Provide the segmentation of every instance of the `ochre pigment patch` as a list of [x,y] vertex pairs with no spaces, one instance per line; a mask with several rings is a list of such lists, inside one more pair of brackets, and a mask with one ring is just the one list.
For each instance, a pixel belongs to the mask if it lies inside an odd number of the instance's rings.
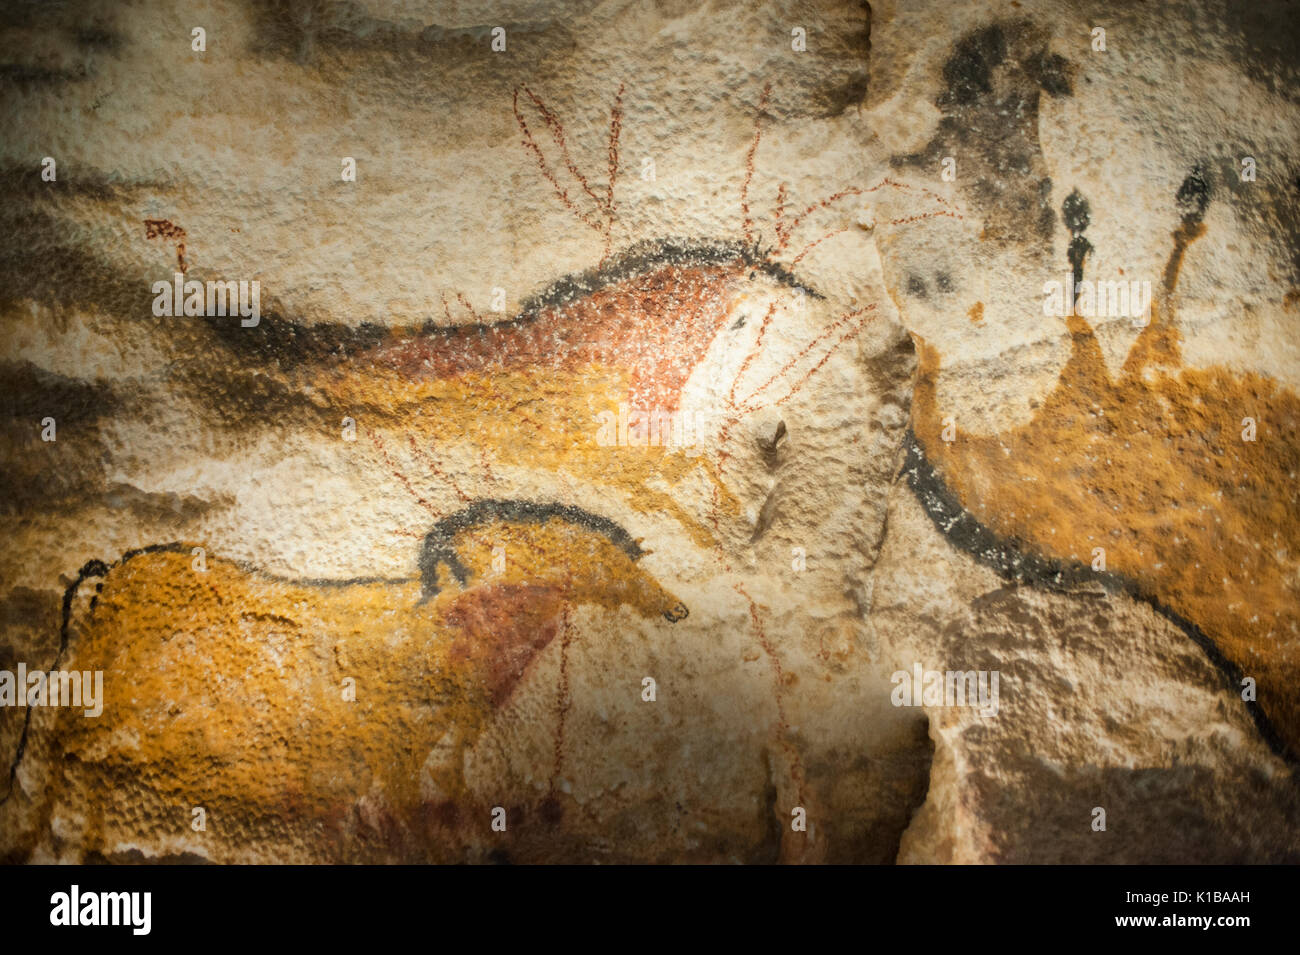
[[[1093,565],[1097,548],[1104,548],[1106,570],[1135,581],[1144,594],[1202,630],[1232,667],[1258,683],[1258,703],[1292,759],[1300,756],[1300,575],[1300,397],[1264,376],[1218,368],[1182,368],[1179,331],[1166,313],[1186,245],[1204,230],[1190,223],[1178,230],[1165,277],[1165,301],[1152,304],[1152,321],[1141,333],[1118,377],[1110,375],[1091,327],[1079,316],[1068,317],[1072,352],[1056,387],[1025,426],[996,435],[971,434],[958,418],[956,441],[942,441],[944,412],[935,398],[940,356],[934,347],[919,340],[919,367],[914,402],[914,432],[946,484],[975,518],[1002,538],[1053,558]],[[1257,440],[1243,440],[1244,418],[1257,422]]]
[[620,489],[635,508],[647,513],[666,512],[680,522],[699,546],[715,545],[714,528],[655,485],[674,487],[696,472],[712,487],[713,517],[738,513],[738,505],[709,456],[662,444],[627,447],[601,445],[599,416],[624,405],[642,412],[679,413],[682,389],[719,334],[726,330],[744,283],[760,278],[792,286],[793,276],[738,243],[675,244],[662,240],[632,249],[605,267],[558,284],[512,319],[491,325],[427,329],[393,338],[359,354],[302,371],[299,386],[325,394],[342,413],[357,415],[367,410],[409,422],[408,436],[435,465],[441,448],[472,438],[485,454],[502,464],[541,469]]
[[[94,596],[71,622],[70,646],[59,666],[105,672],[103,717],[88,720],[60,714],[43,747],[52,780],[40,795],[49,811],[75,788],[85,793],[133,792],[140,804],[186,820],[193,805],[225,819],[291,819],[316,831],[310,850],[316,858],[356,858],[361,843],[377,839],[403,859],[455,858],[456,843],[437,823],[468,800],[461,775],[464,753],[563,625],[567,608],[583,604],[629,609],[651,619],[684,617],[682,603],[637,567],[626,548],[605,534],[558,516],[526,523],[501,520],[476,525],[450,542],[467,577],[463,584],[449,574],[437,596],[426,600],[420,581],[287,581],[217,558],[198,572],[188,546],[170,546],[136,554],[84,581],[81,590]],[[103,805],[90,805],[86,852],[112,845]],[[132,819],[112,819],[116,836],[131,841]]]
[[628,381],[620,397],[636,407],[677,408],[682,387],[726,321],[736,286],[753,269],[740,257],[730,263],[719,265],[666,264],[641,275],[635,275],[564,304],[546,306],[503,323],[442,329],[407,340],[383,345],[361,356],[338,374],[390,372],[412,383],[541,368],[561,373],[593,368],[619,370]]

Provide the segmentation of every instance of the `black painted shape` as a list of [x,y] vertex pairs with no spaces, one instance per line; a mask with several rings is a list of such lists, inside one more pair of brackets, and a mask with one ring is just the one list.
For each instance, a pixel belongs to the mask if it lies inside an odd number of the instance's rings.
[[625,529],[613,521],[572,505],[522,500],[485,500],[476,501],[468,507],[438,521],[426,536],[419,558],[423,593],[426,600],[438,594],[437,566],[445,563],[461,586],[468,584],[468,570],[458,558],[453,545],[456,536],[467,529],[497,522],[543,524],[555,517],[603,535],[635,561],[643,555],[642,549]]
[[1000,27],[994,24],[968,35],[958,43],[953,55],[944,63],[942,71],[946,89],[940,97],[939,105],[972,103],[981,95],[992,91],[991,78],[992,70],[1004,62],[1007,51],[1007,43],[1005,35]]
[[[68,629],[72,603],[78,590],[87,579],[106,576],[110,569],[102,560],[92,559],[83,566],[74,581],[67,587],[63,598],[59,648],[54,661],[49,669],[58,670],[65,654],[68,641]],[[8,788],[5,794],[0,800],[1,805],[12,796],[16,780],[16,774],[23,757],[27,743],[33,707],[25,707],[23,728],[9,773]],[[16,691],[25,694],[27,687],[16,687]]]
[[1045,48],[1028,60],[1024,65],[1026,72],[1037,81],[1041,88],[1054,98],[1072,95],[1069,61],[1059,54],[1049,54]]
[[[1177,626],[1204,651],[1207,657],[1225,678],[1227,689],[1239,697],[1244,674],[1198,626],[1163,603],[1159,598],[1146,592],[1134,581],[1119,574],[1095,571],[1087,564],[1044,557],[1023,549],[1017,540],[1001,538],[963,507],[926,454],[910,427],[904,439],[905,457],[901,472],[935,528],[954,546],[1010,582],[1045,588],[1059,593],[1071,593],[1084,584],[1099,584],[1109,593],[1119,593],[1145,603]],[[1243,701],[1261,736],[1273,752],[1293,766],[1300,766],[1300,754],[1289,748],[1256,701]]]
[[[699,267],[739,264],[766,275],[779,284],[802,290],[816,300],[825,296],[769,257],[772,251],[738,241],[665,237],[638,242],[595,268],[563,276],[523,301],[518,314],[494,323],[467,323],[448,326],[426,322],[418,334],[450,339],[518,326],[535,321],[544,309],[564,307],[588,295],[622,281],[651,273],[666,266]],[[393,335],[387,326],[365,321],[355,326],[339,323],[304,325],[273,312],[263,313],[258,325],[247,329],[227,318],[206,318],[209,330],[221,343],[235,352],[246,352],[276,359],[283,367],[328,357],[347,357],[381,344]]]
[[1185,225],[1195,225],[1202,221],[1209,202],[1211,190],[1208,182],[1205,177],[1202,165],[1197,163],[1179,187],[1175,197],[1176,205]]
[[1072,267],[1072,275],[1075,288],[1068,290],[1071,302],[1077,302],[1077,288],[1083,277],[1084,262],[1087,255],[1095,248],[1082,234],[1090,223],[1090,208],[1087,201],[1076,188],[1064,199],[1062,207],[1062,217],[1072,237],[1067,250],[1067,257]]
[[637,242],[598,267],[562,277],[522,303],[519,315],[513,321],[528,320],[544,309],[562,306],[627,279],[650,273],[666,266],[693,267],[723,266],[739,263],[767,275],[780,284],[793,288],[802,288],[814,298],[824,298],[822,294],[798,280],[796,276],[782,265],[770,260],[770,250],[765,252],[759,246],[733,240],[706,239],[702,240],[677,237],[664,237]]

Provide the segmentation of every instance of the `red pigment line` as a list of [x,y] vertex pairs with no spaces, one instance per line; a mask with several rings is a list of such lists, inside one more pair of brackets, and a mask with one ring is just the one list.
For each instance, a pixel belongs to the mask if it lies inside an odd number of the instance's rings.
[[717,481],[711,483],[711,502],[709,516],[713,531],[713,542],[714,555],[725,572],[731,572],[732,565],[721,545],[720,512],[720,490],[718,485],[723,481],[726,465],[731,455],[727,447],[730,440],[732,428],[740,421],[740,416],[733,416],[724,421],[719,433]]
[[562,612],[561,623],[560,660],[559,685],[557,696],[557,720],[554,738],[554,766],[549,795],[553,796],[556,792],[563,767],[563,745],[566,722],[571,703],[569,696],[568,656],[571,639],[571,629],[569,623],[569,610],[567,605]]
[[785,396],[774,402],[774,406],[779,406],[794,396],[801,388],[830,358],[849,338],[861,331],[866,320],[865,319],[856,326],[849,329],[827,352],[823,357],[799,382],[795,384]]
[[797,354],[760,386],[753,391],[742,403],[742,408],[751,411],[756,409],[748,407],[754,398],[794,367],[807,353],[820,344],[823,339],[833,334],[846,322],[858,315],[874,309],[876,305],[872,304],[853,312],[842,316],[821,332]]
[[618,146],[622,124],[622,98],[625,86],[621,83],[611,111],[610,130],[607,152],[608,158],[608,183],[605,200],[603,206],[606,215],[605,238],[602,254],[601,263],[608,259],[611,249],[613,228],[616,216],[616,208],[614,198],[619,166]]
[[[874,192],[887,186],[904,191],[919,191],[944,206],[951,206],[950,202],[940,195],[924,187],[919,187],[896,181],[885,177],[876,185],[863,190],[864,194]],[[960,220],[964,218],[959,212],[945,211],[928,213],[892,220],[887,224],[894,225],[904,224],[938,216],[949,216]]]
[[960,220],[964,219],[960,214],[948,211],[938,211],[892,220],[886,224],[891,225],[900,225],[937,217],[950,217]]
[[849,196],[861,195],[863,191],[851,186],[850,188],[834,194],[810,206],[792,220],[786,232],[787,241],[805,218],[815,212],[828,207],[833,203]]
[[468,502],[469,498],[461,489],[453,478],[443,471],[432,457],[426,454],[418,445],[414,436],[408,434],[408,439],[413,450],[427,465],[434,474],[450,486],[462,502]]
[[408,480],[393,463],[381,439],[376,434],[370,434],[371,439],[379,449],[391,472],[418,503],[427,509],[436,518],[440,519],[445,516],[418,494]]
[[733,380],[729,393],[728,400],[732,408],[736,408],[735,393],[736,389],[746,370],[761,350],[761,343],[774,314],[776,303],[772,302],[762,322],[753,347],[742,364]]
[[746,169],[741,192],[741,202],[743,217],[743,232],[746,243],[752,242],[752,222],[748,200],[748,192],[754,172],[756,152],[761,138],[761,123],[762,115],[767,106],[770,90],[770,83],[766,83],[762,92],[755,118],[755,133],[746,157]]
[[618,146],[621,133],[622,121],[622,99],[626,85],[621,83],[611,112],[610,133],[608,147],[608,165],[609,179],[605,205],[611,226],[615,215],[614,193],[619,167],[619,159]]
[[779,658],[763,630],[756,603],[748,594],[741,583],[737,582],[733,586],[749,603],[752,624],[756,638],[771,663],[776,685],[774,695],[780,732],[779,743],[786,752],[794,779],[798,805],[806,805],[804,774],[801,758],[789,738],[789,725],[786,714],[784,699],[784,672]]
[[596,203],[597,207],[603,207],[602,200],[594,191],[579,170],[569,154],[563,124],[528,87],[524,85],[524,90],[532,100],[552,134],[553,139],[560,150],[563,161],[570,174],[576,179],[585,193]]
[[398,536],[410,537],[417,539],[422,539],[427,536],[427,532],[418,532],[412,531],[402,528],[398,528],[389,532]]
[[817,246],[828,239],[847,231],[849,227],[844,227],[825,234],[820,238],[805,246],[803,250],[791,261],[790,266],[792,268],[796,265]]
[[[865,318],[854,326],[850,328],[834,343],[829,347],[826,353],[818,363],[811,369],[794,385],[790,389],[785,396],[772,402],[772,406],[779,406],[794,396],[811,377],[818,372],[839,348],[853,336],[860,332],[868,319]],[[844,317],[849,318],[873,310],[876,306],[872,305]],[[759,410],[764,405],[750,410]]]
[[776,187],[776,208],[772,217],[776,223],[776,230],[777,248],[784,248],[789,239],[789,235],[787,235],[781,226],[781,218],[785,213],[785,182]]
[[544,155],[534,139],[518,107],[518,88],[514,95],[514,110],[517,121],[524,135],[524,146],[533,152],[540,170],[545,178],[550,182],[565,208],[586,225],[598,232],[603,232],[602,226],[594,222],[575,205],[564,188],[555,176],[546,160]]
[[493,473],[487,458],[485,445],[480,445],[479,449],[480,453],[480,458],[485,477],[494,485],[499,484],[499,480]]
[[456,323],[450,312],[449,306],[445,292],[440,294],[441,300],[443,305],[445,316],[447,320],[448,326],[454,326]]
[[[720,493],[718,488],[715,484],[711,489],[711,497],[709,513],[709,518],[713,531],[713,548],[715,552],[714,556],[721,564],[726,564],[725,554],[719,540],[721,535],[720,526]],[[721,479],[721,465],[719,471],[719,479]]]
[[462,293],[457,292],[457,300],[466,308],[478,324],[483,324],[478,314]]
[[948,199],[930,189],[892,180],[886,177],[882,181],[882,185],[887,184],[899,189],[919,191],[929,196],[941,204],[946,206],[951,204]]

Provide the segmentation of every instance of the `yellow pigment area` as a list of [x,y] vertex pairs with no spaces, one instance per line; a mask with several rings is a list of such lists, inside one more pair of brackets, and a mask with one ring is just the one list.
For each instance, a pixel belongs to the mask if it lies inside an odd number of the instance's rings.
[[[1143,331],[1120,375],[1111,377],[1087,321],[1071,316],[1072,353],[1056,387],[1027,425],[1001,434],[979,435],[963,430],[959,414],[955,442],[942,441],[943,410],[935,397],[940,355],[922,341],[914,408],[914,432],[960,502],[986,527],[1043,555],[1093,564],[1096,548],[1104,548],[1106,569],[1135,581],[1148,594],[1199,627],[1242,672],[1257,681],[1259,702],[1294,754],[1300,748],[1300,542],[1300,398],[1262,375],[1217,369],[1182,369],[1176,330],[1153,303],[1152,323]],[[1247,417],[1256,421],[1256,440],[1243,439]]]
[[[573,371],[536,367],[485,374],[468,373],[448,378],[413,379],[383,368],[358,373],[332,372],[314,384],[352,414],[370,409],[385,420],[402,420],[404,432],[413,436],[434,480],[433,466],[445,467],[439,449],[461,446],[485,455],[491,463],[546,471],[617,490],[624,501],[640,513],[665,512],[679,522],[698,545],[711,548],[715,543],[711,516],[731,517],[740,513],[739,503],[721,479],[716,457],[704,452],[691,454],[678,445],[620,446],[617,426],[602,428],[602,411],[616,416],[630,389],[626,371],[593,363]],[[698,494],[708,503],[696,508],[684,507],[673,490],[687,481],[700,478]]]
[[[472,579],[502,585],[544,585],[557,591],[567,602],[602,606],[612,612],[625,605],[646,617],[657,617],[675,609],[681,602],[643,570],[620,547],[601,534],[587,531],[557,517],[538,525],[500,522],[481,528],[471,528],[458,535],[455,552]],[[439,586],[455,588],[458,584],[445,564],[439,568]]]
[[443,571],[441,593],[424,601],[419,580],[373,583],[308,583],[280,580],[222,559],[209,559],[205,571],[195,570],[188,549],[139,554],[110,569],[93,606],[74,613],[70,647],[62,668],[104,671],[104,709],[97,720],[63,711],[53,745],[51,800],[65,780],[92,791],[135,792],[139,801],[185,825],[191,806],[202,806],[214,817],[248,819],[314,821],[327,844],[357,827],[360,812],[376,830],[423,849],[447,843],[439,808],[464,802],[463,756],[534,658],[563,627],[568,609],[581,604],[630,608],[648,618],[676,608],[680,603],[602,534],[558,519],[539,524],[498,523],[464,532],[452,545],[470,574],[464,587]]

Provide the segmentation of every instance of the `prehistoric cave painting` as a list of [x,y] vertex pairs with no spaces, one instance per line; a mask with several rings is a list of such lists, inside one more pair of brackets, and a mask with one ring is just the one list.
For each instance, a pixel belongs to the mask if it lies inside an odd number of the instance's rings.
[[[434,328],[410,338],[400,337],[321,370],[312,368],[310,385],[359,418],[371,408],[412,421],[409,436],[425,454],[426,467],[445,471],[436,449],[470,440],[480,445],[494,463],[544,469],[623,489],[640,510],[666,512],[677,518],[703,547],[712,543],[707,527],[669,494],[654,487],[656,477],[674,487],[692,473],[700,473],[716,487],[728,513],[738,505],[704,455],[688,454],[666,434],[649,435],[649,414],[680,415],[681,387],[717,336],[728,331],[739,286],[749,283],[793,284],[793,277],[737,244],[657,240],[638,245],[595,270],[566,279],[527,303],[517,317],[498,324]],[[617,413],[620,404],[635,410],[642,422],[632,421],[631,449],[604,446],[600,425],[602,413]]]
[[535,659],[562,632],[569,609],[590,604],[615,612],[623,607],[666,628],[688,614],[685,605],[636,564],[643,551],[622,527],[577,507],[527,501],[479,501],[436,525],[425,538],[416,579],[286,580],[219,557],[196,571],[189,544],[160,545],[130,553],[111,566],[93,560],[68,590],[58,668],[106,673],[103,716],[89,721],[65,710],[42,711],[25,732],[18,759],[35,757],[49,777],[33,797],[42,802],[41,826],[60,802],[78,803],[88,829],[79,844],[90,852],[116,844],[105,826],[132,827],[135,814],[121,819],[103,799],[135,800],[142,813],[186,814],[190,806],[271,825],[281,817],[322,827],[312,844],[353,860],[370,844],[407,859],[456,857],[455,819],[474,807],[462,779],[464,753],[511,694]]
[[[1078,314],[1067,317],[1072,352],[1056,386],[1027,424],[1008,432],[980,435],[958,428],[955,441],[942,440],[944,412],[936,395],[941,356],[933,346],[918,338],[919,364],[905,474],[936,525],[950,540],[1009,578],[1063,588],[1094,580],[1145,600],[1182,627],[1220,668],[1234,694],[1241,694],[1243,677],[1255,679],[1259,699],[1245,702],[1266,741],[1292,763],[1300,759],[1300,585],[1300,397],[1263,375],[1220,368],[1184,367],[1175,312],[1177,283],[1187,247],[1203,235],[1209,187],[1200,169],[1190,173],[1175,197],[1182,217],[1150,315],[1118,375],[1110,375],[1091,326]],[[1081,275],[1086,256],[1086,204],[1073,194],[1063,211],[1072,234],[1070,264]]]
[[[555,282],[502,322],[460,325],[444,298],[446,327],[353,330],[284,370],[286,387],[341,416],[402,423],[401,436],[361,426],[363,442],[437,523],[425,539],[418,580],[286,580],[219,558],[196,574],[187,546],[169,545],[133,552],[111,567],[93,561],[70,592],[59,666],[142,675],[133,699],[89,726],[70,720],[25,730],[23,752],[51,774],[44,812],[67,793],[124,790],[160,814],[185,801],[262,820],[313,819],[340,845],[339,858],[376,839],[397,855],[426,851],[458,859],[452,825],[468,799],[460,774],[464,754],[546,645],[566,641],[569,609],[591,603],[680,621],[686,608],[635,566],[642,547],[610,519],[571,506],[509,500],[473,501],[461,486],[467,461],[507,496],[509,466],[579,479],[612,492],[635,511],[668,513],[730,572],[719,525],[741,509],[723,477],[737,425],[745,416],[788,402],[874,316],[872,302],[826,321],[780,360],[765,354],[785,317],[781,296],[822,297],[790,269],[844,228],[791,248],[809,218],[841,201],[887,189],[925,204],[924,210],[879,224],[896,226],[958,212],[933,192],[889,179],[868,188],[849,188],[792,211],[784,183],[777,188],[770,249],[761,246],[750,198],[766,90],[746,159],[738,237],[722,239],[651,238],[611,252],[617,208],[619,97],[611,112],[606,183],[596,187],[569,159],[563,128],[538,95],[527,89],[514,102],[525,147],[568,211],[603,237],[598,266]],[[620,405],[671,413],[681,411],[685,386],[712,349],[726,346],[733,335],[733,377],[712,391],[719,426],[697,454],[651,438],[626,449],[601,446],[598,417]],[[788,736],[781,662],[763,626],[764,604],[737,584],[776,681],[777,753],[798,805],[813,806],[801,760]],[[248,341],[288,349],[331,336],[270,317],[246,333]],[[95,809],[83,846],[113,846],[111,815]],[[704,506],[688,510],[670,490],[695,475],[702,479]],[[453,513],[430,502],[429,485],[443,485],[463,507]],[[560,686],[554,761],[559,775],[567,692]],[[184,231],[149,222],[150,235],[185,241]],[[552,146],[539,142],[524,116],[535,110]],[[384,672],[397,682],[366,690],[364,674]],[[340,683],[356,672],[357,703],[344,700]],[[415,477],[399,460],[394,441],[425,474]],[[505,573],[491,572],[498,547],[507,554]],[[310,687],[308,704],[291,694],[298,685]],[[213,671],[238,675],[208,686]]]
[[[779,408],[794,397],[875,316],[875,302],[854,307],[822,323],[776,359],[768,351],[781,326],[808,321],[791,314],[794,295],[819,302],[823,296],[791,269],[851,225],[826,231],[796,245],[796,239],[823,209],[885,191],[920,206],[866,228],[900,227],[937,217],[963,218],[949,201],[931,190],[887,178],[869,187],[847,187],[805,206],[791,208],[787,184],[779,183],[766,227],[774,242],[763,248],[752,190],[769,90],[762,92],[741,186],[739,236],[721,239],[655,238],[611,254],[616,217],[622,87],[611,110],[604,184],[581,172],[569,154],[563,124],[531,88],[514,97],[514,110],[525,148],[566,211],[602,238],[602,260],[594,269],[562,279],[523,304],[519,313],[507,321],[456,327],[449,308],[446,327],[400,332],[320,369],[309,369],[310,385],[341,408],[401,414],[418,468],[464,497],[441,451],[473,434],[487,463],[538,468],[609,488],[634,510],[673,516],[693,542],[714,557],[716,573],[734,571],[731,542],[752,543],[762,528],[749,526],[726,479],[741,421],[761,411]],[[708,414],[713,427],[693,454],[654,438],[627,449],[602,447],[595,424],[600,413],[618,405],[671,413],[682,410],[685,387],[708,357],[720,348],[734,358],[709,396]],[[771,666],[775,711],[771,761],[791,802],[814,812],[816,798],[787,724],[787,675],[762,619],[769,608],[738,583],[733,589],[748,605],[752,634]],[[812,860],[826,845],[794,835],[783,825],[781,858]],[[374,438],[389,470],[431,514],[435,510],[379,437]],[[524,112],[532,106],[549,138],[535,132]],[[786,435],[783,420],[770,438],[773,446]]]
[[980,214],[984,239],[1002,244],[1021,242],[1028,236],[1046,242],[1056,222],[1051,202],[1052,185],[1038,137],[1041,96],[1056,98],[1072,96],[1071,64],[1063,57],[1048,50],[1048,39],[1041,27],[1026,19],[1015,19],[988,24],[965,35],[956,44],[942,68],[943,88],[934,103],[943,115],[931,140],[919,152],[894,157],[896,167],[934,170],[944,157],[960,157],[961,175],[972,208]]
[[182,273],[188,272],[188,265],[185,259],[187,232],[183,228],[165,219],[145,219],[144,223],[146,230],[146,238],[151,240],[157,238],[172,240],[175,244],[178,270]]
[[[456,296],[475,322],[458,325],[446,298],[442,299],[447,325],[393,330],[369,344],[296,369],[295,388],[322,396],[342,413],[359,417],[371,409],[410,422],[407,438],[428,470],[461,497],[440,450],[471,439],[482,448],[485,473],[493,463],[538,468],[615,489],[637,510],[671,514],[701,548],[717,549],[722,520],[739,515],[739,504],[723,478],[736,425],[748,415],[789,401],[874,316],[874,302],[849,310],[815,330],[773,371],[758,360],[769,346],[774,323],[788,317],[794,297],[823,298],[790,270],[824,242],[849,228],[833,229],[792,250],[795,238],[815,214],[847,199],[889,189],[922,203],[924,211],[877,224],[893,227],[939,216],[962,217],[945,199],[932,191],[888,179],[867,188],[846,188],[794,212],[784,182],[777,189],[769,230],[776,242],[765,250],[759,243],[750,193],[768,90],[760,100],[740,198],[740,234],[733,238],[653,238],[610,253],[617,212],[622,87],[611,110],[604,184],[581,172],[570,155],[563,124],[533,90],[517,90],[513,105],[525,149],[566,210],[601,237],[605,251],[597,267],[561,279],[526,301],[512,318],[486,325],[461,296]],[[684,386],[719,343],[730,352],[745,350],[730,381],[719,383],[706,416],[713,430],[699,438],[713,453],[690,453],[657,431],[654,420],[681,413]],[[642,420],[632,428],[632,453],[603,446],[598,420],[622,404]],[[672,490],[695,476],[704,480],[707,515],[686,506]],[[549,137],[539,136],[525,114],[531,106]],[[758,334],[738,334],[751,319]]]

